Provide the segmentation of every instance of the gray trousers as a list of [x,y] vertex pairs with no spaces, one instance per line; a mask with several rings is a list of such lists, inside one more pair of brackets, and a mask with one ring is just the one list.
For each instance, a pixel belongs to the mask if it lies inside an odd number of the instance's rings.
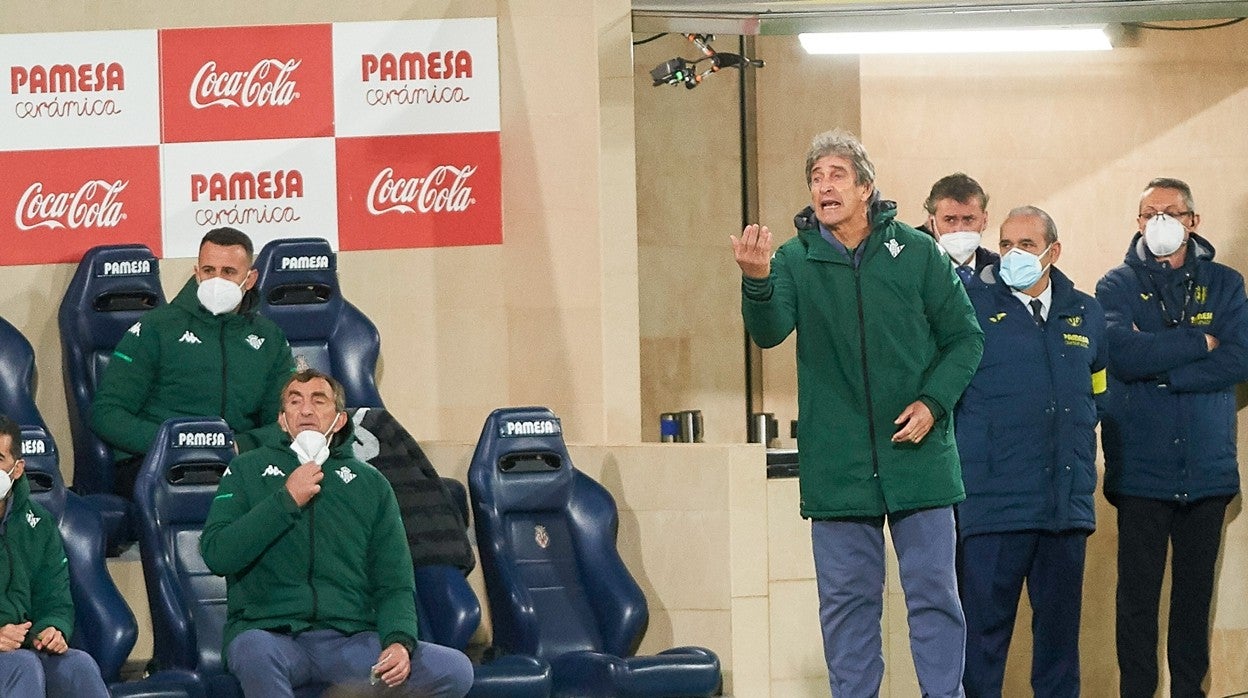
[[[820,618],[833,698],[869,698],[878,695],[884,671],[881,631],[885,577],[883,519],[812,521],[812,543],[820,603]],[[965,622],[958,594],[955,569],[956,533],[952,507],[942,507],[889,516],[889,530],[898,557],[900,577],[906,601],[911,651],[922,694],[934,698],[961,698],[965,653]]]
[[0,696],[19,696],[37,698],[107,698],[110,694],[101,677],[100,670],[92,657],[85,652],[71,648],[65,654],[57,655],[26,649],[22,649],[0,653]]
[[[294,695],[294,690],[307,684],[320,683],[368,688],[371,667],[377,662],[381,650],[379,636],[373,631],[347,636],[332,630],[312,630],[294,636],[259,630],[248,630],[237,636],[228,647],[228,667],[239,681],[247,698],[288,698]],[[457,650],[420,641],[411,655],[411,671],[405,686],[385,692],[390,695],[426,698],[462,698],[473,685],[473,668],[467,656]]]

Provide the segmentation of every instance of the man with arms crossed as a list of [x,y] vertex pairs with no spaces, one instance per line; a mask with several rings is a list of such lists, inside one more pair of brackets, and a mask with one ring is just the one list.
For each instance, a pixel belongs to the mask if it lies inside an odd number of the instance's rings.
[[1213,244],[1196,233],[1201,221],[1189,185],[1175,178],[1150,180],[1140,197],[1136,232],[1129,243],[1124,263],[1109,271],[1097,285],[1097,297],[1104,307],[1108,327],[1110,407],[1101,426],[1106,464],[1105,494],[1118,511],[1117,650],[1123,696],[1152,696],[1157,686],[1158,606],[1168,549],[1172,548],[1172,580],[1167,651],[1172,696],[1204,696],[1203,682],[1209,669],[1209,618],[1225,510],[1240,488],[1236,443],[1236,385],[1248,379],[1248,306],[1242,274],[1215,261]]

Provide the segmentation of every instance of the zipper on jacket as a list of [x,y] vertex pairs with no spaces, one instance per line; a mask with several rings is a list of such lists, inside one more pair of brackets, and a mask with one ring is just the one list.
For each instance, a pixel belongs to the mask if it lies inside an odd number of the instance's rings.
[[869,378],[867,354],[867,343],[865,333],[865,321],[861,283],[860,266],[854,266],[854,275],[860,337],[860,349],[863,379],[865,402],[867,412],[869,437],[871,444],[871,451],[873,471],[873,478],[879,479],[879,461],[876,440],[876,433]]
[[220,414],[223,419],[226,419],[227,389],[228,361],[226,357],[225,330],[225,324],[224,322],[219,325],[219,343],[221,354],[221,403]]
[[307,579],[311,591],[312,601],[311,610],[312,608],[311,619],[313,622],[317,619],[318,611],[318,596],[316,586],[314,582],[315,556],[315,500],[308,503],[309,531],[309,562]]

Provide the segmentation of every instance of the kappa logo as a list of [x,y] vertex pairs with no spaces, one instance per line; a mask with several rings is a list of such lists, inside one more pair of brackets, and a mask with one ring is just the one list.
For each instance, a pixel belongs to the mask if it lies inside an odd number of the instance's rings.
[[1149,293],[1139,293],[1141,300],[1146,301],[1150,300],[1153,294]]
[[341,478],[343,482],[348,484],[358,476],[345,466],[341,466],[335,473]]
[[898,243],[895,238],[893,238],[888,240],[885,244],[886,249],[889,251],[893,258],[896,258],[901,252],[904,249],[905,245]]
[[250,334],[244,340],[255,350],[259,350],[265,342],[265,338],[261,338],[254,334]]
[[140,321],[133,324],[127,331],[128,333],[132,334],[137,337],[140,336],[141,330],[141,321]]
[[202,344],[202,341],[193,333],[189,329],[177,340],[181,343],[194,344]]
[[34,515],[33,511],[28,510],[26,513],[26,520],[32,529],[40,522],[41,518]]
[[535,534],[534,539],[536,543],[540,548],[545,549],[550,545],[550,538],[547,529],[541,525],[535,525]]
[[1007,313],[1003,312],[1000,312],[996,314],[988,317],[988,320],[993,323],[998,323],[1006,317]]
[[282,470],[273,464],[269,464],[261,474],[262,477],[285,477],[286,475]]
[[224,477],[232,474],[231,468],[228,465],[225,470],[222,474],[222,477]]

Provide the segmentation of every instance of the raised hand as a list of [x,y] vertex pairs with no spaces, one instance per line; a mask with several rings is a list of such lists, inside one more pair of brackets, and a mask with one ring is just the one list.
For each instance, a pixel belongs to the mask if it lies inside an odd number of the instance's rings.
[[759,279],[768,277],[770,273],[770,261],[772,256],[771,233],[767,227],[756,224],[751,224],[744,229],[741,238],[730,235],[732,243],[735,259],[745,276]]

